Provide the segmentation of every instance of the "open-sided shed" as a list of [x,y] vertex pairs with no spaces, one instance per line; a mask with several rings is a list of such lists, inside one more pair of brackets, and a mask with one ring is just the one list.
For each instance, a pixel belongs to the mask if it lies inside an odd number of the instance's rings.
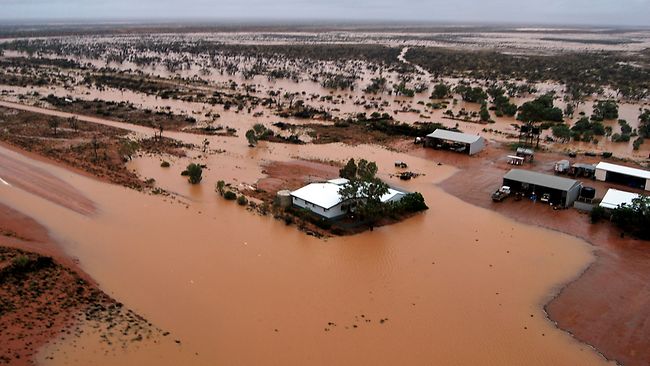
[[478,135],[474,135],[452,131],[441,129],[436,129],[434,132],[426,136],[425,142],[425,146],[443,149],[447,149],[468,154],[473,155],[481,151],[485,146],[485,142],[484,138]]
[[503,185],[508,186],[515,192],[522,192],[526,194],[534,194],[540,197],[544,194],[550,194],[550,202],[567,207],[571,205],[578,198],[582,184],[578,181],[571,179],[520,169],[512,169],[503,177]]
[[595,173],[596,180],[612,182],[635,188],[650,190],[650,171],[614,164],[603,162],[596,164]]

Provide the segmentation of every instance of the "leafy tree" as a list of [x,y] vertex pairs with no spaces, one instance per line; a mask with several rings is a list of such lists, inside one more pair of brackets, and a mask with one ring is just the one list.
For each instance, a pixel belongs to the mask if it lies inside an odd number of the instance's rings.
[[78,128],[79,126],[77,117],[73,117],[75,116],[68,118],[68,123],[70,127],[71,128],[76,132],[78,132]]
[[526,122],[539,122],[544,121],[563,122],[563,114],[561,110],[553,105],[553,93],[549,93],[536,98],[535,100],[524,103],[519,109],[517,119]]
[[590,119],[597,121],[602,121],[608,119],[614,119],[618,118],[618,106],[615,100],[600,100],[595,103],[593,109],[593,113]]
[[632,131],[632,127],[628,124],[626,120],[622,119],[618,120],[618,122],[621,129],[621,134],[625,134],[629,135]]
[[487,103],[483,102],[480,109],[480,120],[486,122],[490,120],[490,115],[487,107]]
[[641,197],[633,199],[632,204],[619,207],[612,211],[612,222],[627,232],[644,240],[650,240],[650,197],[646,196],[641,196]]
[[[356,204],[356,212],[364,219],[368,222],[371,228],[382,215],[385,211],[386,205],[381,201],[381,197],[388,192],[388,185],[375,176],[378,170],[375,162],[369,162],[364,159],[360,160],[355,169],[352,158],[345,167],[348,182],[340,188],[339,193],[343,201],[347,201]],[[349,173],[356,169],[356,175],[352,176]]]
[[250,130],[246,131],[245,136],[248,142],[249,146],[253,147],[256,146],[258,140],[255,131],[252,129],[248,129]]
[[137,151],[138,147],[138,143],[134,141],[127,139],[123,139],[125,140],[122,140],[118,149],[118,152],[120,155],[128,160],[131,160],[133,155]]
[[224,196],[225,190],[225,183],[223,180],[219,180],[216,184],[216,189],[218,193],[222,196]]
[[447,98],[450,94],[451,90],[450,86],[442,82],[435,85],[431,96],[432,99],[443,99]]
[[463,85],[459,85],[453,90],[457,93],[461,94],[462,99],[465,101],[475,103],[480,103],[485,100],[487,100],[487,95],[484,90],[480,87],[476,87],[472,88],[471,86]]
[[53,130],[54,135],[57,136],[57,130],[60,125],[60,120],[56,117],[51,117],[50,119],[49,117],[48,123],[49,127]]
[[407,212],[415,212],[422,211],[428,209],[428,207],[425,202],[423,196],[418,192],[416,192],[407,194],[399,201],[395,204],[397,209]]
[[553,136],[560,139],[565,142],[569,140],[571,136],[571,131],[567,125],[565,124],[559,124],[551,127],[552,132]]
[[187,166],[186,170],[188,177],[188,181],[192,184],[199,184],[202,179],[202,168],[199,164],[192,163]]
[[649,138],[650,136],[650,109],[644,109],[644,111],[638,116],[639,122],[638,132],[642,137]]
[[350,159],[344,167],[339,170],[339,176],[343,178],[349,179],[353,179],[356,177],[357,173],[357,167],[355,162],[354,159]]
[[378,170],[378,168],[375,162],[369,162],[364,159],[361,159],[358,164],[357,169],[357,176],[362,180],[368,181],[374,178]]
[[93,137],[91,141],[91,145],[93,149],[93,153],[94,157],[93,161],[96,162],[97,162],[98,158],[98,152],[99,142],[97,136],[98,135],[93,135]]
[[237,197],[237,202],[240,206],[244,206],[248,203],[248,199],[243,195],[241,195]]

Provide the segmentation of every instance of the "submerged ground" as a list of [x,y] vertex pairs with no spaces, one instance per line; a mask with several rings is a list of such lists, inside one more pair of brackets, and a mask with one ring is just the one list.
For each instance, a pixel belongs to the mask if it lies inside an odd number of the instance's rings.
[[[126,36],[46,38],[25,44],[8,39],[5,46],[0,125],[4,129],[0,151],[0,203],[8,215],[0,216],[1,242],[50,256],[97,283],[99,288],[154,328],[146,338],[112,332],[110,323],[75,319],[76,335],[55,337],[44,347],[32,343],[38,364],[372,364],[606,364],[608,359],[632,365],[647,364],[649,300],[643,289],[648,273],[646,243],[624,238],[611,226],[591,226],[586,216],[573,211],[555,211],[523,201],[495,205],[488,199],[508,167],[504,158],[517,131],[515,118],[492,115],[493,124],[475,123],[480,105],[451,95],[441,108],[429,103],[434,82],[489,84],[455,70],[452,75],[436,75],[396,40],[409,37],[408,46],[437,46],[436,41],[461,50],[473,38],[473,47],[484,47],[495,33],[426,40],[422,35],[347,33],[356,42],[365,38],[367,45],[341,46],[331,60],[318,48],[286,34],[232,33]],[[381,178],[396,186],[422,193],[430,209],[402,222],[352,236],[317,239],[285,223],[221,199],[213,189],[219,179],[241,191],[281,189],[284,183],[328,177],[348,158],[376,160]],[[357,125],[356,114],[385,113],[413,127],[436,121],[489,139],[487,150],[472,158],[413,146],[412,136],[389,132],[372,124]],[[598,141],[561,143],[550,136],[532,169],[549,172],[566,151],[612,151],[627,164],[644,163],[649,147],[614,142],[607,136]],[[641,52],[648,35],[643,31],[624,33],[589,32],[576,36],[582,52]],[[576,40],[551,40],[534,32],[505,30],[497,35],[512,38],[518,52],[532,55],[541,43],[545,53],[564,52]],[[553,80],[519,81],[535,88],[511,97],[518,105],[552,89],[563,97],[563,84]],[[620,98],[618,114],[636,128],[647,99]],[[262,123],[281,137],[249,147],[244,135],[256,123]],[[568,124],[591,112],[595,99],[616,94],[606,86],[578,103],[575,117],[565,117]],[[35,239],[12,228],[17,217],[28,217],[48,239]],[[202,184],[190,185],[180,174],[190,162],[205,164]],[[407,182],[396,179],[393,161],[404,160],[419,177]],[[306,35],[326,44],[341,42],[342,33]],[[367,88],[378,75],[386,75],[388,85],[377,93]],[[391,90],[403,80],[403,88],[425,88],[411,97]],[[558,97],[555,101],[563,108],[574,101]],[[161,126],[166,140],[151,139]],[[625,285],[607,278],[625,275]],[[619,129],[616,119],[603,123]],[[171,47],[166,56],[160,53],[160,47]],[[453,111],[453,119],[442,113],[447,108]],[[138,142],[132,152],[127,141]]]

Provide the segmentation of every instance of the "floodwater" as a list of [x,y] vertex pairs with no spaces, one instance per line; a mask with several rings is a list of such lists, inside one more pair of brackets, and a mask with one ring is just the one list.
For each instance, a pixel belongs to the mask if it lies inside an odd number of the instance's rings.
[[[171,334],[159,343],[140,343],[126,349],[112,347],[92,335],[77,339],[61,339],[39,352],[38,363],[44,365],[175,365],[182,364],[205,365],[327,365],[394,364],[494,365],[515,364],[538,365],[594,365],[607,363],[597,352],[554,327],[541,308],[564,284],[577,276],[594,259],[590,246],[580,240],[555,232],[520,224],[490,211],[469,205],[441,190],[435,185],[455,172],[452,167],[370,146],[260,144],[257,149],[248,148],[241,138],[211,138],[211,149],[223,148],[227,152],[198,157],[195,151],[189,158],[173,159],[169,170],[160,167],[160,157],[140,157],[129,165],[144,176],[155,178],[158,185],[176,193],[180,199],[148,195],[93,180],[0,148],[1,153],[62,179],[93,200],[98,212],[88,217],[13,186],[0,186],[0,201],[30,215],[50,229],[69,255],[79,259],[81,267],[97,280],[103,290]],[[412,169],[427,175],[403,184],[404,189],[422,192],[431,209],[404,222],[354,236],[318,240],[269,217],[261,217],[218,197],[212,188],[217,178],[236,184],[251,184],[262,177],[260,163],[273,160],[285,161],[294,157],[341,160],[353,157],[377,161],[386,180],[394,160],[407,160]],[[209,165],[201,185],[191,186],[179,173],[191,158]],[[191,142],[200,137],[177,133],[173,136]]]

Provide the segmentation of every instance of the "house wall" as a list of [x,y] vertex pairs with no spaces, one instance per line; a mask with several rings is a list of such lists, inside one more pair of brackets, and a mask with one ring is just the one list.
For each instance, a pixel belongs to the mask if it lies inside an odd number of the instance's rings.
[[602,181],[606,181],[607,176],[607,172],[605,170],[601,169],[596,169],[595,174],[596,181],[597,180]]
[[331,208],[327,209],[313,204],[296,197],[292,197],[293,205],[302,208],[306,209],[314,213],[326,218],[330,219],[340,217],[346,213],[342,210],[342,204],[339,204]]

